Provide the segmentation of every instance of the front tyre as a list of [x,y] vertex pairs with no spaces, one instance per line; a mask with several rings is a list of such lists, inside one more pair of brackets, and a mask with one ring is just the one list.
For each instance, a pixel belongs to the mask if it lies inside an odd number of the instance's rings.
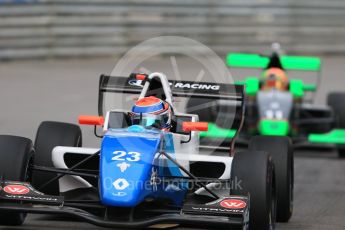
[[[82,143],[82,136],[80,127],[76,125],[67,123],[49,121],[45,121],[40,124],[36,135],[35,146],[35,153],[34,164],[36,165],[48,167],[54,167],[52,160],[52,150],[57,146],[61,146],[80,147]],[[45,172],[35,171],[33,175],[32,183],[35,188],[40,189],[40,191],[46,194],[55,195],[59,195],[59,185],[57,180],[50,183],[42,189],[39,188],[58,174],[54,173],[49,173]]]
[[242,195],[246,196],[250,194],[249,230],[263,230],[274,229],[275,225],[276,201],[274,171],[272,159],[268,153],[260,151],[246,151],[242,152],[236,153],[233,160],[231,173],[232,187],[230,191],[231,195]]
[[[336,128],[341,129],[345,129],[345,109],[344,105],[345,97],[345,93],[343,92],[332,92],[334,93],[330,93],[327,98],[327,103],[333,110],[335,115],[336,121]],[[338,156],[341,158],[345,158],[345,145],[338,145]]]
[[291,218],[293,210],[293,198],[294,176],[294,164],[293,149],[292,144],[290,138],[286,137],[276,136],[257,136],[252,138],[249,144],[249,149],[253,151],[264,151],[268,152],[271,156],[274,164],[276,180],[277,198],[277,222],[287,222]]
[[[17,181],[24,182],[29,181],[30,177],[29,169],[29,165],[33,157],[34,153],[32,141],[26,138],[21,137],[4,135],[0,135],[0,174],[3,180]],[[22,225],[26,217],[26,213],[11,212],[7,211],[5,212],[0,212],[0,225],[12,225],[10,226]]]

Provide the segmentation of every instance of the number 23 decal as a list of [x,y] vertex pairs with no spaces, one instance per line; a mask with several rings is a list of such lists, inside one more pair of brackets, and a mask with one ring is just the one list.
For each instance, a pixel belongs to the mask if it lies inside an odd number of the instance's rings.
[[112,157],[112,160],[117,161],[126,161],[124,160],[135,162],[135,161],[139,161],[140,159],[141,154],[137,152],[131,152],[119,151],[115,151],[112,153],[116,156]]

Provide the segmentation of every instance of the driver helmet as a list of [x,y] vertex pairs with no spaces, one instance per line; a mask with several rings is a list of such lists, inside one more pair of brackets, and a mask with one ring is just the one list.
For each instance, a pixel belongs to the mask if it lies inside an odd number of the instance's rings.
[[144,127],[151,127],[163,130],[169,130],[171,126],[172,116],[172,110],[170,104],[158,98],[153,96],[148,96],[150,97],[145,97],[138,100],[132,108],[132,112],[130,114],[132,125],[140,125]]
[[288,89],[288,78],[285,71],[279,68],[270,68],[264,72],[263,75],[264,80],[263,87],[264,90],[276,89],[284,91]]

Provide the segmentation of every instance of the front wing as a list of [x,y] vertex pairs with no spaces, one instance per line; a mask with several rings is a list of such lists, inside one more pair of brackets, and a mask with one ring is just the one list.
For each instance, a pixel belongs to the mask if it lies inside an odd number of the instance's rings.
[[319,143],[332,144],[345,145],[345,130],[343,129],[335,129],[331,131],[331,132],[323,134],[310,134],[308,137],[308,141],[312,143]]
[[[130,228],[135,229],[148,227],[160,224],[173,224],[192,225],[204,227],[226,227],[233,226],[240,229],[247,229],[249,221],[249,197],[241,196],[231,196],[223,198],[207,204],[187,204],[181,209],[172,209],[166,212],[160,209],[161,214],[149,218],[135,219],[128,221],[111,220],[103,216],[95,215],[81,208],[76,208],[65,202],[63,197],[59,196],[50,196],[42,193],[33,188],[30,184],[25,182],[3,181],[0,193],[0,211],[20,212],[42,214],[52,214],[67,215],[76,217],[88,223],[103,227],[124,228]],[[102,207],[106,210],[108,207]]]

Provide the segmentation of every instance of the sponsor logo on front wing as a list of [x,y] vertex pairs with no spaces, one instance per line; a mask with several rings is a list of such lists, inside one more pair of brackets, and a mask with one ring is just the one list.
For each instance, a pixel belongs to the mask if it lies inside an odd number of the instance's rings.
[[244,211],[244,209],[233,209],[223,208],[207,207],[190,207],[195,211],[207,212],[226,213],[243,213]]
[[58,199],[57,198],[47,197],[38,197],[27,195],[7,195],[6,193],[6,198],[13,199],[21,199],[25,200],[42,201],[58,201]]
[[242,201],[244,200],[232,199],[226,199],[220,202],[220,206],[224,207],[222,208],[231,209],[242,209],[246,207],[246,202]]
[[184,207],[184,211],[188,213],[189,212],[194,212],[202,214],[218,214],[222,215],[222,214],[226,215],[231,214],[243,214],[246,210],[247,204],[244,200],[238,199],[233,199],[227,198],[222,200],[211,203],[204,205],[188,205]]
[[4,187],[4,192],[9,193],[7,194],[18,195],[24,195],[30,192],[30,189],[28,187],[21,185],[14,184],[12,185],[8,185]]

